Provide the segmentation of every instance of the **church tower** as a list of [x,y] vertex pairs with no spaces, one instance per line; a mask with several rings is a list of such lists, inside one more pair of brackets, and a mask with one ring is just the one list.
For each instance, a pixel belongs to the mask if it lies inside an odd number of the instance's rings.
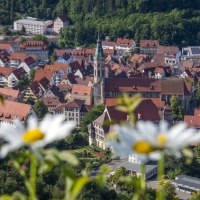
[[104,102],[105,94],[104,96],[105,78],[105,57],[103,52],[101,40],[100,39],[98,35],[98,38],[97,42],[96,51],[94,57],[94,87],[93,85],[94,91],[94,105],[96,105],[103,104]]

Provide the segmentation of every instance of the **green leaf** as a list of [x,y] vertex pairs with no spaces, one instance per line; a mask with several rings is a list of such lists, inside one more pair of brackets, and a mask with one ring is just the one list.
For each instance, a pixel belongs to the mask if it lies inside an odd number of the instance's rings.
[[0,199],[1,200],[12,200],[14,199],[10,196],[6,194],[5,194],[1,196]]
[[74,184],[72,188],[72,189],[71,193],[73,198],[76,199],[77,199],[77,198],[79,194],[83,188],[89,181],[90,179],[87,177],[81,177],[77,179]]
[[123,105],[119,106],[121,105],[117,106],[116,105],[116,110],[120,110],[119,111],[127,113],[128,112],[128,108],[125,106],[121,106]]
[[4,104],[4,99],[2,95],[0,95],[0,103],[3,104]]
[[74,166],[77,166],[79,163],[78,159],[72,154],[66,151],[62,151],[58,153],[58,156],[60,160],[65,161]]

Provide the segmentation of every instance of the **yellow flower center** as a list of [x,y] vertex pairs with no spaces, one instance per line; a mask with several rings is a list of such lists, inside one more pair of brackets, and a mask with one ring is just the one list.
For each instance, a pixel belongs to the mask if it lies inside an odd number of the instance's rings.
[[33,130],[29,130],[24,133],[23,136],[22,136],[25,143],[32,143],[43,139],[45,136],[39,129],[31,129]]
[[166,135],[162,134],[160,134],[157,139],[160,144],[162,144],[166,143],[167,139]]
[[132,148],[135,152],[143,154],[148,154],[154,151],[155,150],[152,145],[144,141],[139,141],[135,143]]

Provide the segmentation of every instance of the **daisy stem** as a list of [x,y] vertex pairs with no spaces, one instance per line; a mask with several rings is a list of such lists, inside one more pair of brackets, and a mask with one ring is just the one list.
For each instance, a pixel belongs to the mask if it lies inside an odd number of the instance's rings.
[[[164,163],[164,155],[162,155],[158,163],[158,181],[162,181],[163,180],[164,170],[165,170]],[[156,196],[156,200],[162,200],[164,199],[163,192],[163,185],[162,183],[160,187],[162,187],[158,189]]]
[[146,186],[146,178],[145,173],[146,169],[145,164],[142,164],[141,167],[141,188],[142,192],[141,190],[143,198],[145,198]]
[[31,155],[30,162],[30,174],[29,181],[30,187],[28,188],[30,197],[30,200],[35,200],[39,199],[37,197],[36,191],[37,179],[37,158],[33,155]]

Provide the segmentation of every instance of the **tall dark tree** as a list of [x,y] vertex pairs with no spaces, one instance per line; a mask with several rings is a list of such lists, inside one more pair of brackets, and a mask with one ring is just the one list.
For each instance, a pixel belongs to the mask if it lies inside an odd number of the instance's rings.
[[37,100],[34,106],[34,110],[36,114],[38,117],[39,118],[43,118],[48,112],[48,108],[47,107],[42,100]]

